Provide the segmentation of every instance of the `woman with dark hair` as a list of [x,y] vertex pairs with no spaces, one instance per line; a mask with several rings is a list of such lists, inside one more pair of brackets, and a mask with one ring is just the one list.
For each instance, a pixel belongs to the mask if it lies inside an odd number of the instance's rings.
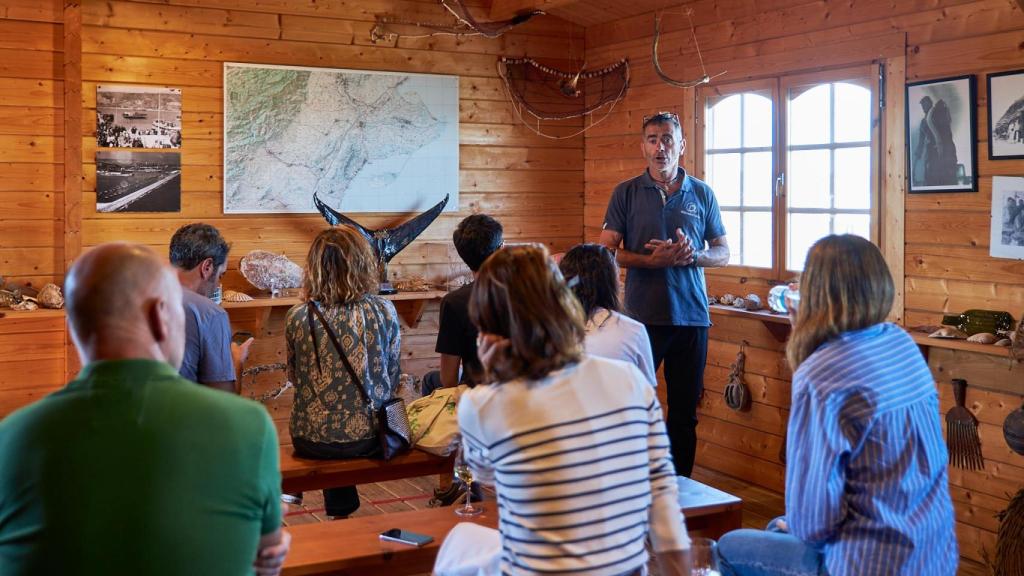
[[676,478],[660,408],[654,390],[634,365],[582,354],[583,312],[543,246],[517,246],[497,251],[482,265],[470,299],[470,318],[480,331],[479,355],[490,384],[464,392],[457,410],[464,453],[475,479],[496,486],[500,518],[500,535],[484,531],[475,524],[460,524],[447,538],[435,567],[435,574],[464,573],[459,559],[487,547],[493,538],[500,552],[481,573],[525,574],[574,573],[602,576],[642,574],[649,557],[644,543],[650,538],[664,575],[686,575],[688,538],[678,503]]
[[[352,227],[341,225],[321,232],[312,243],[307,257],[303,302],[290,309],[286,318],[287,374],[295,389],[289,429],[295,453],[301,457],[320,459],[339,459],[373,456],[379,448],[373,409],[392,398],[399,383],[400,332],[397,312],[391,302],[373,293],[378,285],[378,264],[371,248],[361,234]],[[355,486],[324,489],[325,512],[332,517],[346,517],[360,507]],[[358,387],[362,387],[374,405],[368,405]]]
[[719,544],[723,574],[748,575],[786,574],[875,575],[954,575],[958,562],[955,523],[948,485],[947,454],[939,418],[938,396],[931,373],[914,341],[898,326],[885,322],[893,303],[894,284],[879,249],[865,239],[851,235],[829,236],[820,240],[810,249],[801,279],[800,299],[786,353],[794,370],[786,463],[786,517],[772,522],[768,531],[740,530],[724,535]]
[[559,264],[560,270],[582,306],[584,311],[586,336],[583,343],[586,353],[628,362],[637,366],[653,387],[657,385],[650,342],[644,325],[620,313],[619,282],[619,271],[614,256],[604,245],[589,243],[575,246],[564,255]]

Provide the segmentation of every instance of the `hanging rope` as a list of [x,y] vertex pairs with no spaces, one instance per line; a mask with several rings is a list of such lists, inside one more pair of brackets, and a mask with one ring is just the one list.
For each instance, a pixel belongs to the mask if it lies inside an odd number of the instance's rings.
[[697,53],[700,66],[703,75],[700,79],[688,81],[682,81],[676,80],[668,76],[663,70],[660,65],[658,55],[658,46],[660,41],[661,27],[661,18],[664,13],[659,14],[655,13],[655,28],[652,46],[652,58],[655,71],[659,78],[670,85],[682,88],[692,88],[704,84],[708,84],[713,79],[725,74],[725,70],[713,76],[709,76],[706,69],[698,41],[695,32],[695,27],[691,15],[693,9],[687,9],[685,14],[689,20],[691,29],[691,33]]

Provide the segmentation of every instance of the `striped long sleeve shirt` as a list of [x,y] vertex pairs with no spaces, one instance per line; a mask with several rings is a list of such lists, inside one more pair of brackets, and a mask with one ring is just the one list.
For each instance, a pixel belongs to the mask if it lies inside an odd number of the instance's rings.
[[476,478],[496,487],[499,508],[503,574],[557,574],[618,575],[630,573],[648,562],[645,541],[649,534],[656,552],[688,549],[689,541],[678,502],[676,478],[659,403],[652,388],[637,367],[619,361],[589,356],[538,381],[517,381],[474,388],[461,396],[458,415],[467,457]]
[[813,352],[794,374],[787,449],[786,490],[786,514],[792,534],[822,549],[828,573],[833,576],[854,575],[864,576],[897,574],[942,576],[955,574],[958,558],[954,515],[948,487],[947,454],[939,417],[938,397],[932,376],[913,340],[898,325],[882,324],[842,334]]

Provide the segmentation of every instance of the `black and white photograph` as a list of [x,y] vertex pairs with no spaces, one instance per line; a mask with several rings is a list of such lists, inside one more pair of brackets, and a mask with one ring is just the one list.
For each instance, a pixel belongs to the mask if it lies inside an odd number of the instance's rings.
[[989,159],[1024,159],[1024,70],[1011,71],[991,74],[987,76],[988,89],[989,147]]
[[977,192],[977,150],[975,145],[977,132],[976,93],[976,80],[974,76],[962,76],[906,84],[906,120],[908,169],[911,193],[932,192]]
[[1024,259],[1024,177],[993,176],[993,186],[991,220],[990,255],[994,257],[1018,259]]
[[180,212],[181,180],[181,167],[180,152],[101,151],[96,153],[96,168],[97,212]]
[[181,89],[139,86],[102,86],[97,86],[97,146],[101,148],[181,148]]

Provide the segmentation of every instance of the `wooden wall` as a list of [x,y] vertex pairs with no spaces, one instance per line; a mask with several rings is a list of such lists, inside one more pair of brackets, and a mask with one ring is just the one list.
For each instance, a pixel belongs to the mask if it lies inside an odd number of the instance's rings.
[[[45,282],[61,282],[63,276],[64,156],[63,8],[61,2],[38,0],[0,0],[0,277],[38,286]],[[8,318],[0,320],[0,416],[39,397],[63,383],[65,355],[63,315],[54,313],[18,314],[8,312]]]
[[[388,14],[434,22],[449,20],[436,1],[371,0],[364,2],[320,2],[220,0],[106,1],[86,0],[81,3],[82,131],[72,137],[80,139],[82,152],[81,245],[84,250],[103,242],[122,240],[145,243],[163,254],[174,231],[185,223],[201,221],[216,225],[233,245],[225,287],[253,291],[237,271],[239,259],[253,248],[282,252],[301,264],[311,239],[327,225],[319,215],[222,215],[222,65],[226,61],[459,75],[460,81],[460,195],[458,212],[446,212],[391,264],[392,276],[421,275],[444,286],[448,280],[469,275],[451,244],[451,232],[464,216],[481,211],[502,221],[507,241],[544,242],[554,250],[564,250],[582,239],[583,139],[550,140],[536,136],[516,119],[495,68],[499,55],[529,55],[558,65],[561,58],[583,54],[583,29],[555,18],[538,19],[498,39],[438,37],[374,44],[369,40],[375,14]],[[6,207],[0,213],[0,274],[60,282],[63,276],[61,166],[64,144],[61,120],[61,2],[25,0],[0,0],[0,153],[0,194]],[[175,214],[98,214],[95,209],[95,90],[100,83],[180,87],[183,105],[182,210]],[[428,306],[420,325],[403,333],[403,370],[418,375],[436,366],[437,303]],[[249,365],[283,361],[280,322],[285,309],[277,308],[262,325]],[[370,227],[403,221],[407,215],[369,214],[356,217]],[[260,394],[284,379],[281,373],[265,375],[246,395]],[[237,310],[231,314],[238,328],[256,327],[257,314]],[[289,394],[269,406],[279,421],[287,419]],[[549,127],[552,132],[565,134],[577,130],[579,123]],[[0,355],[6,358],[17,350],[0,340]],[[3,403],[0,417],[20,402]],[[481,2],[470,2],[474,8],[484,10]]]
[[[688,23],[682,12],[689,6],[709,73],[727,70],[722,83],[904,56],[907,81],[967,74],[978,74],[980,192],[969,194],[927,194],[906,196],[903,256],[905,261],[906,323],[937,323],[942,312],[978,307],[1010,310],[1017,318],[1024,313],[1024,262],[988,258],[991,175],[1024,175],[1024,161],[987,161],[984,73],[1023,67],[1024,59],[1024,17],[1018,4],[1004,0],[855,0],[843,2],[796,0],[695,0],[669,12],[664,22],[659,56],[663,66],[673,78],[698,78],[700,73]],[[775,490],[783,490],[785,468],[779,457],[788,417],[791,375],[781,353],[783,346],[757,321],[714,315],[705,385],[707,390],[701,409],[697,463]],[[612,186],[643,171],[638,132],[642,116],[657,110],[677,110],[690,137],[699,129],[694,91],[670,87],[655,77],[650,56],[654,14],[650,13],[587,28],[587,64],[599,66],[624,56],[630,57],[633,73],[630,94],[608,121],[586,134],[585,236],[596,240]],[[1024,385],[1024,367],[992,369],[990,359],[961,355],[955,362],[941,352],[932,358],[945,410],[950,406],[948,379],[951,365],[978,387],[999,379],[1016,382],[1017,394],[983,391],[969,392],[968,401],[981,420],[986,467],[982,474],[951,469],[962,554],[978,561],[983,545],[991,551],[997,522],[991,515],[1006,506],[1006,495],[1024,486],[1024,458],[1009,451],[998,428],[1008,412],[1019,406]],[[748,413],[731,412],[720,397],[741,341],[747,340],[746,381],[756,400]],[[710,293],[766,294],[766,283],[719,270],[708,274]],[[696,151],[690,150],[683,163],[692,171]]]

